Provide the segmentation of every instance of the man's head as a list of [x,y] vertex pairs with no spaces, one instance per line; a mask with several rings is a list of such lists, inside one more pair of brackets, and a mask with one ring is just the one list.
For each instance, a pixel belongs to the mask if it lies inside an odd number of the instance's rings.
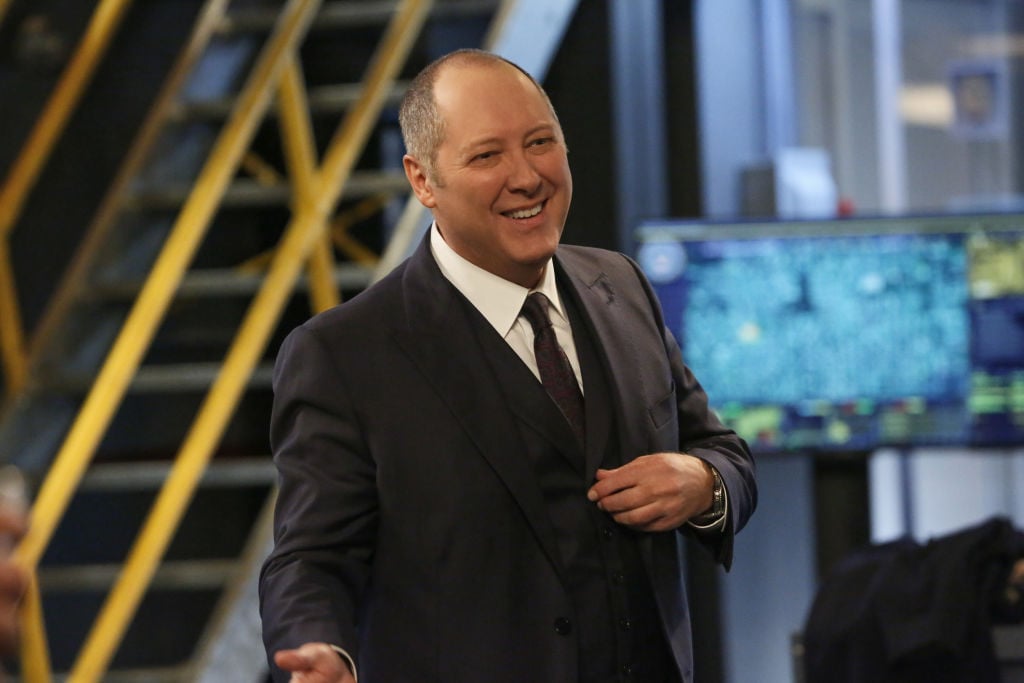
[[460,49],[440,57],[419,72],[407,89],[400,106],[399,121],[407,152],[419,161],[432,175],[436,161],[436,154],[445,134],[445,121],[437,109],[434,91],[434,85],[441,71],[448,66],[468,65],[488,66],[507,65],[517,70],[534,84],[557,122],[557,115],[546,93],[537,81],[518,65],[496,54],[476,49]]
[[552,105],[538,83],[516,65],[490,53],[465,50],[446,55],[426,68],[413,82],[401,106],[400,121],[408,152],[403,160],[407,176],[419,200],[430,209],[446,242],[464,258],[495,274],[528,287],[535,284],[558,243],[571,200],[572,184],[564,138]]

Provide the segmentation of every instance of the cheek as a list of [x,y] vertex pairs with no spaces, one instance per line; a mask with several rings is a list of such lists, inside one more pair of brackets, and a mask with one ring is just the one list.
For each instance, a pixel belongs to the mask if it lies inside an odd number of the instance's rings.
[[543,166],[546,170],[545,173],[551,182],[568,187],[572,187],[571,174],[567,156],[564,154],[554,154],[545,156]]

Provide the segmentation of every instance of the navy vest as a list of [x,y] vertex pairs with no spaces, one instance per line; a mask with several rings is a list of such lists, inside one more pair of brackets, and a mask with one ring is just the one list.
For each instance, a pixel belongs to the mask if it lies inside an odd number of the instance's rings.
[[541,490],[557,538],[574,614],[553,615],[552,638],[574,638],[578,644],[580,683],[670,683],[679,680],[665,638],[648,577],[638,552],[637,533],[621,526],[585,498],[597,468],[615,468],[623,462],[615,431],[616,410],[603,358],[594,342],[594,335],[577,302],[563,292],[562,303],[569,315],[583,378],[586,416],[586,445],[582,449],[567,422],[535,376],[474,308],[471,314],[477,334],[508,401],[529,418],[518,420],[521,436]]

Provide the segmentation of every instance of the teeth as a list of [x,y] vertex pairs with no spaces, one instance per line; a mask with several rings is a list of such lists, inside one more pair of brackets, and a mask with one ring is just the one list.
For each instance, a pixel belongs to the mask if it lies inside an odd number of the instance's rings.
[[516,219],[522,219],[529,218],[538,214],[544,205],[539,204],[532,208],[518,211],[510,212],[506,215]]

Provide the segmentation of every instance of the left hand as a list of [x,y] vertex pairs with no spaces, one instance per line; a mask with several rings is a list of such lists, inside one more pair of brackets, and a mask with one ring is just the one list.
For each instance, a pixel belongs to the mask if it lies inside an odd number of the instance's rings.
[[652,532],[671,530],[679,527],[692,517],[704,512],[711,506],[714,481],[711,472],[701,459],[687,454],[664,452],[641,456],[618,468],[610,470],[599,469],[596,473],[597,482],[588,490],[588,499],[610,515],[618,523],[639,531]]

